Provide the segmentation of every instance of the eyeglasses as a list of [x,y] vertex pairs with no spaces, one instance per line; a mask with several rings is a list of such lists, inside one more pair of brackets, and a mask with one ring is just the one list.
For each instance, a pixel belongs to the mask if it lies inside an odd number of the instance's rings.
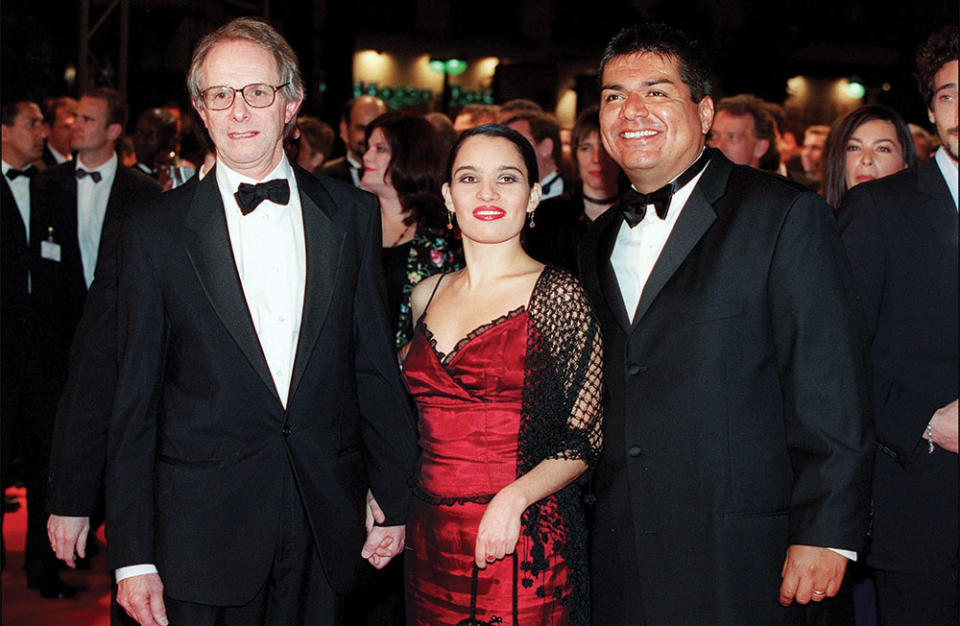
[[227,86],[212,86],[200,92],[204,107],[209,110],[224,110],[230,108],[234,102],[236,93],[241,93],[246,103],[253,108],[266,108],[271,106],[275,101],[277,90],[287,86],[289,82],[275,86],[262,83],[253,83],[238,89]]

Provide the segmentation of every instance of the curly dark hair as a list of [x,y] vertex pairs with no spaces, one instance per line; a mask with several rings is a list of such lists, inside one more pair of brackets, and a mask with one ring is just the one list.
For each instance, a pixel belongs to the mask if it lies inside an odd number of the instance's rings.
[[946,26],[932,34],[916,51],[916,69],[915,76],[925,104],[928,108],[932,107],[932,102],[934,94],[934,76],[946,63],[960,59],[960,36],[958,36],[958,25]]
[[441,136],[431,123],[422,117],[398,112],[388,112],[374,119],[366,128],[366,142],[369,143],[372,132],[379,127],[390,146],[391,156],[387,171],[390,183],[396,191],[403,210],[408,213],[404,221],[408,225],[417,222],[440,228],[446,223],[445,210],[440,190],[446,163],[446,146]]

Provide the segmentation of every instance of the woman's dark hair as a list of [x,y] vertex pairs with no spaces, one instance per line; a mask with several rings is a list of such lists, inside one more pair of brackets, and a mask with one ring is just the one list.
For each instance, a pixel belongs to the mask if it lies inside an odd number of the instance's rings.
[[583,111],[577,119],[572,130],[571,137],[571,147],[572,153],[576,154],[580,143],[586,139],[593,132],[600,133],[599,106],[591,106]]
[[857,128],[869,121],[880,120],[889,122],[895,127],[898,140],[902,149],[903,159],[905,167],[914,167],[917,161],[915,148],[911,133],[903,118],[894,110],[884,105],[866,105],[858,108],[835,121],[826,140],[824,152],[824,196],[828,204],[836,211],[847,193],[846,176],[846,149],[848,141]]
[[451,148],[447,163],[446,182],[451,182],[453,169],[456,157],[461,147],[468,138],[476,136],[482,136],[506,139],[514,144],[524,161],[527,170],[526,174],[527,182],[530,186],[539,181],[539,173],[536,154],[529,141],[516,130],[500,124],[484,124],[467,130],[462,133]]
[[440,228],[446,223],[445,211],[440,190],[442,184],[441,175],[445,168],[445,142],[431,123],[422,117],[396,112],[388,112],[376,118],[367,126],[365,135],[368,145],[373,131],[379,128],[383,133],[390,147],[391,157],[387,169],[388,180],[396,192],[403,210],[409,213],[403,222],[410,224],[417,222]]

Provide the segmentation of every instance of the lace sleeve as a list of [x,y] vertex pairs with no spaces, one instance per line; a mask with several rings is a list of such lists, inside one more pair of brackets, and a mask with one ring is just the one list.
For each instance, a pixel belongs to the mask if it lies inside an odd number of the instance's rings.
[[602,444],[602,343],[599,326],[580,284],[573,275],[557,267],[548,266],[535,287],[530,301],[525,379],[519,448],[518,473],[526,472],[542,460],[547,458],[580,459],[593,466],[598,458]]

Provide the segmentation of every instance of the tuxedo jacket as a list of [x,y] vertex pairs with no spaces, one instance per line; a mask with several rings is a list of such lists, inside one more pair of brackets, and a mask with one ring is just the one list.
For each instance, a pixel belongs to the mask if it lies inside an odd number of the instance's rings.
[[28,243],[29,225],[25,224],[6,177],[0,175],[0,253],[0,304],[0,321],[3,325],[5,340],[15,329],[14,319],[23,317],[27,314],[28,300],[28,277],[30,266],[29,248]]
[[[73,161],[39,174],[33,187],[37,210],[32,244],[35,261],[39,268],[34,283],[37,289],[43,341],[42,359],[49,414],[55,412],[49,469],[47,510],[58,515],[87,516],[92,514],[100,493],[106,454],[107,431],[116,378],[116,259],[122,221],[148,199],[158,196],[162,189],[155,180],[133,169],[119,165],[112,185],[102,226],[94,280],[88,292],[85,284],[77,236],[77,184]],[[52,226],[54,241],[61,246],[61,262],[40,258],[40,242],[49,238]]]
[[5,175],[0,175],[0,426],[1,464],[0,474],[6,486],[7,475],[17,424],[21,419],[28,394],[25,388],[29,381],[25,374],[25,360],[29,357],[32,340],[32,325],[31,300],[28,290],[28,279],[31,260],[28,253],[28,227],[23,220]]
[[935,411],[958,398],[958,213],[943,176],[934,158],[918,167],[851,189],[838,215],[845,243],[860,291],[872,342],[873,380],[877,448],[873,493],[874,507],[872,538],[866,562],[884,570],[914,573],[939,572],[956,562],[958,551],[958,484],[957,455],[938,448],[930,455],[924,431]]
[[176,599],[212,605],[241,605],[251,600],[268,576],[278,538],[282,486],[292,471],[328,581],[340,593],[351,590],[364,563],[359,554],[364,538],[365,493],[369,485],[391,524],[404,523],[416,450],[415,427],[400,379],[388,327],[380,259],[380,211],[374,196],[327,178],[317,178],[294,166],[300,193],[305,237],[306,275],[303,312],[287,407],[281,405],[249,314],[230,245],[224,209],[214,172],[166,193],[124,222],[119,259],[118,324],[119,376],[109,434],[107,473],[107,518],[111,568],[140,563],[156,563],[167,594]]
[[353,186],[353,179],[350,172],[351,167],[345,156],[326,162],[323,166],[322,171],[323,175],[339,180]]
[[777,603],[783,563],[788,545],[799,544],[860,550],[866,534],[871,456],[866,341],[850,273],[833,216],[820,198],[781,178],[732,163],[716,150],[710,150],[712,159],[696,185],[649,277],[630,323],[609,257],[624,216],[617,206],[603,214],[585,236],[580,255],[583,284],[594,303],[604,334],[608,404],[603,425],[604,452],[593,479],[596,501],[592,524],[593,623],[788,623],[800,617]]

